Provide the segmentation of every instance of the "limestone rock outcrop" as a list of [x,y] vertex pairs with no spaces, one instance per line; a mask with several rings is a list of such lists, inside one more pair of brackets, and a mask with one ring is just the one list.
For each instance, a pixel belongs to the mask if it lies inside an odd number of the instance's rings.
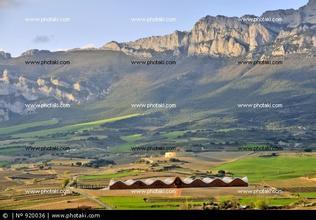
[[[250,53],[255,53],[258,48],[265,47],[269,47],[276,43],[281,43],[280,39],[290,38],[296,31],[300,36],[297,43],[293,41],[293,44],[298,44],[300,49],[296,52],[309,51],[315,46],[315,37],[313,36],[316,24],[316,0],[310,0],[308,4],[296,10],[292,9],[270,11],[264,12],[260,18],[252,15],[246,15],[240,18],[235,17],[215,16],[207,16],[199,20],[189,32],[176,31],[171,34],[160,36],[154,36],[140,39],[132,42],[120,43],[113,41],[103,46],[102,49],[117,51],[121,51],[128,55],[132,55],[149,57],[157,53],[169,53],[173,55],[195,56],[198,55],[236,57],[246,55]],[[277,54],[279,55],[294,52],[289,46],[283,45],[277,45],[277,47],[273,47],[270,55]],[[267,18],[273,19],[277,22],[263,20]],[[260,52],[270,51],[265,48]]]

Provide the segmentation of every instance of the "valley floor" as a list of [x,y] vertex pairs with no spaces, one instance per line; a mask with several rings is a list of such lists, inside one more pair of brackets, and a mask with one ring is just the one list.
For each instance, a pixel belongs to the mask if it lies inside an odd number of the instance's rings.
[[[195,153],[181,152],[173,160],[162,157],[148,157],[152,161],[145,163],[140,160],[136,160],[132,163],[128,163],[97,168],[76,166],[76,162],[85,162],[85,161],[73,158],[71,162],[67,159],[51,160],[46,167],[39,167],[35,164],[26,164],[20,167],[4,168],[0,169],[0,209],[66,209],[71,208],[104,209],[232,209],[316,209],[316,153],[306,153],[283,152],[275,156],[269,156],[265,153],[243,152],[211,152]],[[249,180],[249,187],[220,187],[144,190],[109,190],[107,187],[111,179],[120,180],[179,176],[184,177],[202,177],[218,175],[218,170],[224,170],[228,176],[240,177],[247,176]]]

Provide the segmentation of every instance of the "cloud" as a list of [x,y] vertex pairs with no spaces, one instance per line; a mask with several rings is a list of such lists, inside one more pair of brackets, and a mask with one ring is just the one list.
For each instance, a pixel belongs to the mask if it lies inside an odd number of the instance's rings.
[[55,51],[67,51],[71,49],[68,48],[60,48]]
[[53,37],[54,36],[40,35],[39,35],[37,36],[33,39],[34,44],[35,43],[47,43],[51,41]]

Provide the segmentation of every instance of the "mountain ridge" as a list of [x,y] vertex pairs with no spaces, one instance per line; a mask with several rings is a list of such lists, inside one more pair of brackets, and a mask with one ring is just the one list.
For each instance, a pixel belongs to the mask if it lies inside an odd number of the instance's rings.
[[[246,55],[251,56],[255,54],[257,49],[263,46],[276,43],[276,40],[280,39],[280,35],[284,37],[285,33],[288,33],[287,37],[291,37],[290,32],[297,31],[299,25],[303,24],[307,25],[304,31],[308,31],[315,35],[316,31],[316,0],[310,0],[306,5],[296,10],[292,9],[267,11],[259,17],[251,15],[245,15],[240,18],[234,17],[228,17],[220,15],[216,16],[206,16],[198,20],[190,31],[176,31],[170,34],[159,36],[154,36],[143,38],[133,41],[121,43],[114,41],[108,43],[101,47],[101,49],[117,51],[121,51],[129,55],[134,55],[148,57],[154,56],[157,53],[168,53],[174,55],[179,55],[192,56],[196,55],[217,56],[237,57]],[[303,31],[295,33],[299,35],[301,41],[307,42],[310,46],[299,44],[296,52],[312,52],[312,47],[316,47],[316,40],[315,36],[305,36]],[[270,48],[270,52],[264,55],[284,55],[289,53],[293,53],[293,50],[287,50],[284,47],[281,53],[279,48]],[[282,19],[282,21],[274,22],[270,21],[260,22],[249,22],[255,19],[259,20],[268,18],[273,19]]]
[[[199,19],[194,25],[190,31],[174,31],[173,33],[160,36],[151,36],[138,39],[134,41],[123,42],[111,41],[98,48],[88,48],[84,49],[76,48],[67,51],[78,50],[105,50],[120,51],[128,55],[135,55],[141,57],[150,57],[154,56],[158,53],[164,53],[178,56],[182,55],[187,56],[224,56],[228,57],[249,56],[253,56],[260,47],[275,43],[278,38],[286,32],[295,31],[302,24],[309,25],[308,30],[316,36],[316,0],[309,0],[307,4],[297,9],[286,9],[270,10],[263,12],[261,16],[247,15],[239,17],[229,17],[221,15],[213,16],[208,15]],[[34,55],[39,53],[50,52],[46,50],[31,49],[22,53],[21,56]],[[249,19],[256,19],[258,20],[266,18],[279,18],[283,21],[273,22],[266,21],[264,22],[250,22]],[[316,37],[307,38],[301,33],[302,41],[307,41],[311,43],[313,47],[316,47]],[[10,54],[0,50],[0,59],[7,59],[12,58]],[[272,47],[272,51],[268,55],[282,54],[277,49],[274,53]],[[300,51],[305,50],[310,52],[312,48],[300,47]],[[291,51],[284,51],[283,56]]]
[[[0,53],[0,84],[0,122],[14,118],[16,114],[28,117],[36,112],[27,112],[24,105],[49,102],[64,102],[79,105],[86,103],[101,102],[99,110],[106,106],[108,111],[129,113],[130,106],[123,103],[116,103],[124,97],[130,97],[124,101],[138,103],[143,102],[175,102],[180,97],[192,95],[191,99],[179,99],[179,103],[183,103],[187,109],[186,102],[199,103],[199,96],[210,94],[217,100],[218,105],[223,102],[220,95],[223,91],[233,88],[241,93],[245,85],[259,79],[270,80],[274,86],[272,90],[279,93],[276,82],[280,82],[284,91],[294,88],[297,93],[314,91],[303,87],[314,80],[311,69],[312,63],[304,60],[314,60],[316,51],[316,25],[311,18],[315,16],[309,16],[305,23],[306,16],[301,15],[300,24],[294,27],[288,24],[280,24],[273,22],[251,22],[246,19],[259,18],[249,15],[239,18],[235,17],[231,18],[223,16],[207,16],[200,19],[189,32],[175,31],[169,35],[144,38],[129,42],[121,43],[114,41],[109,42],[105,48],[93,49],[74,49],[66,51],[53,52],[35,49],[26,51],[20,57],[12,57],[6,52]],[[293,76],[283,76],[284,80],[278,80],[278,72],[282,71],[287,68],[286,62],[293,62],[295,55],[301,62],[296,63],[300,67]],[[242,65],[237,62],[242,61],[273,60],[285,62],[279,67],[271,65],[264,68],[254,65]],[[298,11],[305,12],[308,16],[312,12],[316,14],[316,0],[312,0],[306,5],[296,10],[292,9],[275,13],[288,15]],[[131,63],[132,60],[171,60],[176,61],[176,65],[137,65]],[[70,61],[71,65],[27,65],[25,61],[57,60]],[[262,79],[270,67],[274,69],[269,79]],[[266,90],[271,88],[268,84],[264,86],[262,93],[266,94]],[[295,88],[295,83],[301,80],[301,84]],[[252,77],[255,68],[258,75]],[[200,81],[207,82],[202,87]],[[233,81],[238,81],[239,85],[235,85]],[[227,102],[234,101],[227,98]],[[298,72],[307,73],[303,75]],[[256,86],[252,85],[255,91]]]

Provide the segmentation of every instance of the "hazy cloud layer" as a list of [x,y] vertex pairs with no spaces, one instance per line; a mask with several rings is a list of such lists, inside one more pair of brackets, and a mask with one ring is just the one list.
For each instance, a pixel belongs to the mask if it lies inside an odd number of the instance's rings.
[[84,45],[81,47],[79,48],[83,49],[96,48],[96,45],[93,43],[89,43],[85,45]]

